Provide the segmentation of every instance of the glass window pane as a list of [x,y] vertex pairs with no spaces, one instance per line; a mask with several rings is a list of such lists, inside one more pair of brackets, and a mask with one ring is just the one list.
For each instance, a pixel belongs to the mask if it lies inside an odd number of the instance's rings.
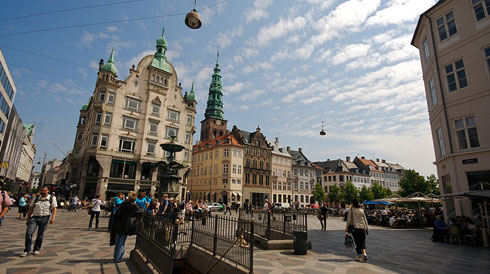
[[458,141],[459,149],[468,149],[467,144],[465,132],[464,130],[460,130],[455,133],[457,133],[457,137]]
[[453,71],[453,67],[451,63],[450,65],[445,66],[445,68],[446,74],[452,72]]
[[475,122],[474,116],[470,116],[472,117],[467,117],[466,119],[466,123],[467,127],[475,126],[476,123]]
[[451,36],[457,33],[456,24],[455,26],[455,21],[453,20],[447,23],[447,24],[449,32],[450,37]]
[[485,56],[488,57],[490,57],[490,47],[486,48],[485,47],[484,53],[485,51]]
[[442,17],[437,20],[437,25],[439,26],[443,24],[444,22],[444,18]]
[[463,60],[460,60],[455,62],[456,70],[460,69],[464,67],[464,63]]
[[467,85],[467,81],[465,73],[465,70],[460,70],[462,71],[458,71],[457,74],[459,82],[459,87],[462,88],[466,87]]
[[482,5],[481,3],[475,6],[474,7],[475,16],[477,20],[478,21],[484,18],[485,18],[485,13]]
[[479,147],[479,143],[477,131],[477,127],[468,129],[468,134],[470,145],[471,148],[478,147]]
[[453,18],[453,12],[451,12],[447,14],[446,17],[446,21],[448,21]]
[[455,120],[455,128],[458,129],[463,129],[464,127],[463,120],[461,119],[457,119],[459,120]]
[[447,37],[447,35],[446,30],[444,25],[438,28],[438,29],[440,41],[442,41],[446,39]]

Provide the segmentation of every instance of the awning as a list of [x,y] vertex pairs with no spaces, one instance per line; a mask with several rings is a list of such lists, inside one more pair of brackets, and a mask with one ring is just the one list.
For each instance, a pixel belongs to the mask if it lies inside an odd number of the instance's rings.
[[392,202],[384,201],[364,201],[363,204],[366,205],[379,205],[377,204],[385,205],[389,205],[393,204]]
[[490,200],[490,190],[475,190],[471,191],[467,191],[458,193],[454,193],[443,195],[441,196],[446,197],[451,197],[464,196],[476,199]]

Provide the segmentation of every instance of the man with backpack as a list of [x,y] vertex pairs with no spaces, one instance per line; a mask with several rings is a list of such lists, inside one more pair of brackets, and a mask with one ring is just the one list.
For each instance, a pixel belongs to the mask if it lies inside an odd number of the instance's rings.
[[29,210],[27,214],[27,226],[25,238],[25,247],[24,252],[19,256],[24,257],[28,256],[31,250],[32,242],[32,237],[37,227],[38,232],[34,246],[33,255],[39,255],[45,231],[48,223],[53,224],[55,220],[57,204],[55,196],[49,194],[48,187],[44,186],[40,189],[41,195],[32,198],[29,204]]

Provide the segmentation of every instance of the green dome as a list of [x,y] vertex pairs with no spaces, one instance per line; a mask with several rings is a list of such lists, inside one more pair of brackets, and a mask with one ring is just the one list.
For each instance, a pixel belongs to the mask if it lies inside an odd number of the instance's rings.
[[162,36],[156,40],[157,46],[161,46],[165,48],[166,49],[168,44],[167,43],[167,42],[164,36],[164,30],[165,30],[163,27],[162,32]]
[[80,110],[87,110],[88,108],[88,104],[84,104],[81,108]]
[[194,83],[193,81],[190,93],[188,94],[187,95],[185,99],[187,100],[185,101],[196,101],[195,96],[194,87]]
[[102,71],[107,71],[111,72],[116,75],[117,75],[118,71],[114,63],[114,51],[112,48],[111,54],[107,63],[103,64],[101,68]]

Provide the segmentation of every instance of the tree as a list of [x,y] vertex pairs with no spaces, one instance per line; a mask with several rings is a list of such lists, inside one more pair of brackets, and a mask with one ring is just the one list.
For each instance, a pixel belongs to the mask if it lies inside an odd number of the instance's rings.
[[342,195],[340,187],[336,184],[334,185],[329,187],[328,199],[330,201],[328,202],[339,203],[342,198]]
[[353,199],[358,199],[359,197],[359,192],[352,182],[348,181],[344,187],[343,190],[344,201],[348,204],[351,204]]
[[391,196],[393,193],[390,188],[385,188],[385,192],[386,196],[384,197]]
[[428,193],[429,185],[425,180],[423,176],[419,175],[415,170],[407,170],[405,173],[404,177],[401,179],[399,183],[401,188],[401,196],[405,197],[413,193],[417,192],[424,193],[424,194]]
[[372,191],[374,198],[375,199],[381,199],[387,196],[386,191],[386,189],[381,186],[382,185],[377,182],[373,182],[370,188],[371,192]]
[[428,176],[426,181],[428,185],[428,192],[424,194],[428,194],[431,193],[436,195],[440,195],[440,191],[437,177],[433,174],[429,175],[431,176]]
[[372,191],[368,188],[365,186],[363,186],[359,194],[360,200],[360,202],[369,201],[374,200],[374,195]]
[[313,198],[320,203],[326,201],[326,198],[325,193],[321,184],[322,183],[316,183],[315,187],[312,193],[313,194]]

